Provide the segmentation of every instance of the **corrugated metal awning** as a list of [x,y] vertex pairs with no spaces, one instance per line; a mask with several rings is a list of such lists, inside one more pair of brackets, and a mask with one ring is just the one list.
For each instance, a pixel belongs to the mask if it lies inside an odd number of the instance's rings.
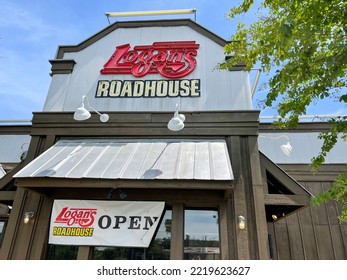
[[230,180],[234,179],[226,144],[224,140],[216,140],[158,139],[152,140],[86,139],[81,140],[61,140],[13,176],[19,178],[41,177],[64,178],[136,179],[159,179]]

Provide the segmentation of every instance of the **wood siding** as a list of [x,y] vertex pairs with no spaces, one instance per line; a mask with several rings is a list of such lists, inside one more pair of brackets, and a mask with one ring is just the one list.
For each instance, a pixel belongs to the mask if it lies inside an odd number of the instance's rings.
[[[271,258],[281,260],[342,260],[347,259],[347,224],[340,224],[337,217],[340,213],[340,209],[339,205],[332,201],[316,206],[311,206],[297,212],[275,222],[268,222],[269,244],[270,244]],[[321,171],[316,176],[312,174],[307,166],[285,166],[284,168],[295,178],[309,191],[314,195],[329,189],[337,175],[338,171],[343,167],[339,165],[331,166],[323,166]]]

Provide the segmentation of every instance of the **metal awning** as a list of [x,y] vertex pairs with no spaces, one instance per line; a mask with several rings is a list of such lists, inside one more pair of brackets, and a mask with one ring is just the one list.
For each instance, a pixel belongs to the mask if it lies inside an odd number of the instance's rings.
[[121,179],[164,179],[169,180],[173,179],[186,180],[230,180],[234,179],[226,144],[223,139],[214,140],[160,139],[148,140],[90,139],[81,140],[60,140],[54,145],[13,176],[17,178],[38,178],[43,177],[76,179],[80,178]]

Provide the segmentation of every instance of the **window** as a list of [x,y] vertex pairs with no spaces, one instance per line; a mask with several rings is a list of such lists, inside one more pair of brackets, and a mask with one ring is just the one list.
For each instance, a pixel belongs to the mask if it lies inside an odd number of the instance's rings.
[[172,210],[166,210],[158,230],[149,247],[150,248],[136,248],[114,247],[94,247],[92,253],[92,259],[97,260],[166,260],[170,259],[171,229]]
[[0,248],[1,248],[4,238],[8,221],[12,207],[11,205],[4,204],[0,203]]
[[6,228],[7,224],[7,220],[3,219],[0,219],[0,249],[1,247],[5,233]]
[[214,210],[185,210],[184,239],[184,259],[192,259],[211,260],[220,259],[220,247],[219,228],[219,224],[218,211]]
[[72,246],[54,245],[49,245],[47,255],[47,260],[77,260],[78,246]]

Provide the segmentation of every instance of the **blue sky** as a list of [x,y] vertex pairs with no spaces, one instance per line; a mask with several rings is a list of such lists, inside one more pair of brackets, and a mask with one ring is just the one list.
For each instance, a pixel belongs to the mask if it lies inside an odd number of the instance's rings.
[[[51,79],[49,75],[51,66],[49,60],[54,58],[58,45],[75,45],[90,37],[108,25],[105,12],[116,11],[128,11],[174,9],[197,8],[197,22],[214,33],[227,40],[229,39],[236,29],[236,20],[227,19],[226,15],[231,7],[241,1],[220,0],[216,1],[204,0],[99,0],[0,0],[0,120],[12,120],[23,119],[30,120],[33,112],[37,112],[42,110]],[[325,101],[310,107],[308,114],[314,115],[331,114],[347,114],[347,108],[339,103],[335,104],[330,101]],[[245,22],[251,22],[256,16],[255,12],[240,18]],[[255,101],[262,98],[266,92],[266,88],[255,93]],[[266,108],[261,115],[274,115],[274,111]],[[260,85],[267,79],[266,74],[261,74]],[[147,17],[144,19],[156,19],[156,17]],[[121,18],[118,20],[129,20],[129,18]],[[141,18],[131,18],[132,21]]]

